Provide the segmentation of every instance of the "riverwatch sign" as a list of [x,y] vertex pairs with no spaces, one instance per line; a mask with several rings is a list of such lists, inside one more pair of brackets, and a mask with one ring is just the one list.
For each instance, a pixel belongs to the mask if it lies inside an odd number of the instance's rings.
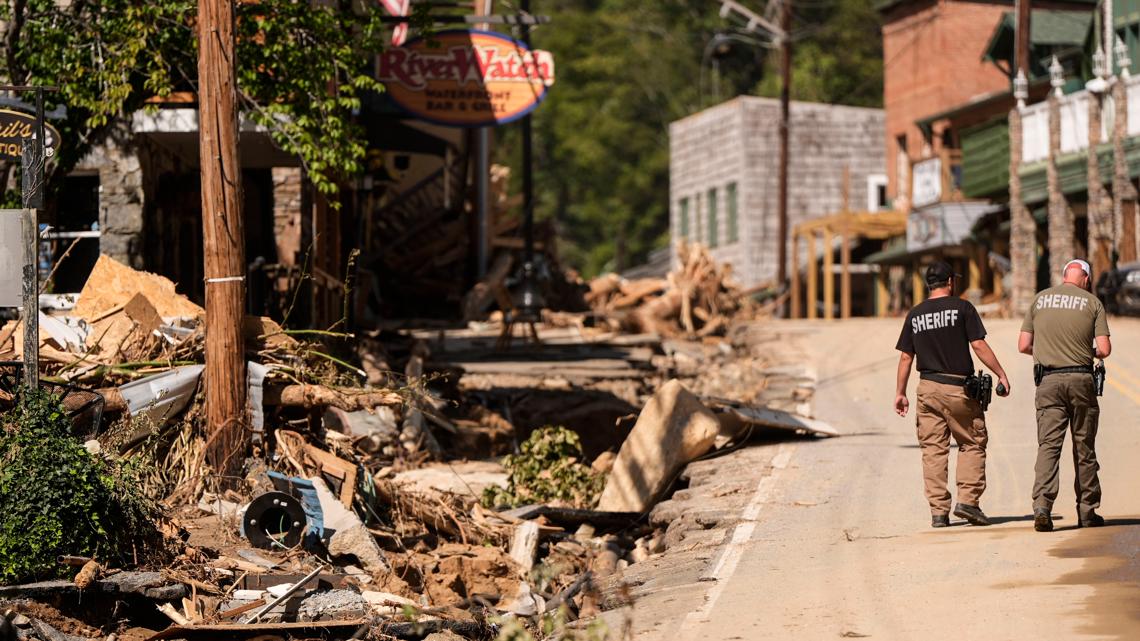
[[391,47],[380,54],[378,79],[385,83],[389,95],[394,102],[415,117],[441,125],[457,127],[480,127],[506,123],[519,119],[536,108],[554,81],[554,59],[548,51],[530,51],[523,42],[498,33],[474,30],[450,30],[436,33],[428,38],[418,38],[401,47]]

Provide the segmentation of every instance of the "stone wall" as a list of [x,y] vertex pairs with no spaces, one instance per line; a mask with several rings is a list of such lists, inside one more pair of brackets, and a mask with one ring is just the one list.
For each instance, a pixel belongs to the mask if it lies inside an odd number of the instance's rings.
[[114,132],[104,144],[93,149],[76,167],[76,171],[98,173],[100,182],[99,201],[100,251],[119,261],[138,269],[143,268],[144,200],[144,178],[137,147],[133,142],[129,131],[124,128]]
[[[718,189],[720,244],[711,250],[716,260],[732,264],[737,277],[747,287],[774,280],[778,270],[778,131],[779,103],[775,99],[740,97],[671,124],[670,128],[671,148],[671,227],[674,240],[680,239],[680,200],[690,199],[690,238],[707,244],[707,204],[709,189]],[[845,174],[849,185],[848,205],[853,211],[866,209],[868,176],[883,174],[885,163],[883,144],[884,114],[882,110],[809,103],[793,102],[790,107],[788,235],[797,223],[838,212],[843,207]],[[732,182],[737,186],[739,241],[725,243],[726,187]],[[694,230],[694,218],[703,222]]]
[[282,264],[295,265],[301,252],[301,222],[302,178],[301,169],[296,167],[276,167],[272,169],[274,219],[274,232],[276,240],[278,261]]

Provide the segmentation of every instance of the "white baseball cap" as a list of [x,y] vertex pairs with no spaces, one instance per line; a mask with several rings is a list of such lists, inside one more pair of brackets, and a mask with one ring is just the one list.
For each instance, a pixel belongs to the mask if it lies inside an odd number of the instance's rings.
[[1080,259],[1074,259],[1067,262],[1062,272],[1063,275],[1068,270],[1070,266],[1077,265],[1085,272],[1086,276],[1091,276],[1091,268],[1088,262],[1084,260]]

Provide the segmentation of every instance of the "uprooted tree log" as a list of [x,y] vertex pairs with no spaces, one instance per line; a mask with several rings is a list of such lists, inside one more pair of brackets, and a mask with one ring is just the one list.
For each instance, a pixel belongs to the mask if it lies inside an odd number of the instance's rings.
[[406,403],[408,399],[395,392],[386,390],[376,391],[343,391],[319,385],[297,384],[280,387],[270,387],[266,389],[264,401],[268,405],[273,405],[308,408],[327,407],[331,406],[349,412],[370,409],[383,406],[398,406]]

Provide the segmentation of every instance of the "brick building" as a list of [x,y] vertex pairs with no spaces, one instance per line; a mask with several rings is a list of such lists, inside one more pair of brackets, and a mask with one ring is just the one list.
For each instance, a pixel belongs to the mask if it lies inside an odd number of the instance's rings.
[[[1011,89],[1014,65],[1015,20],[1012,3],[992,0],[883,0],[877,4],[883,21],[886,173],[893,208],[908,214],[907,235],[888,242],[884,250],[865,258],[890,274],[892,310],[899,311],[921,300],[926,291],[920,276],[924,265],[935,259],[946,259],[967,276],[966,293],[977,302],[999,303],[1008,285],[1010,247],[1008,225],[1009,142],[1007,116],[1016,104]],[[1088,59],[1085,50],[1095,26],[1092,0],[1033,2],[1030,36],[1030,102],[1042,101],[1049,90],[1048,66],[1055,55],[1065,70],[1067,92],[1081,90]]]
[[[883,27],[885,138],[887,159],[888,193],[897,210],[910,209],[911,163],[949,149],[960,149],[956,133],[937,123],[925,129],[919,126],[920,121],[949,108],[986,100],[996,94],[1009,94],[1010,76],[986,56],[997,27],[1012,7],[1008,0],[881,0],[876,6],[882,15]],[[1088,11],[1096,2],[1075,0],[1068,2],[1033,2],[1034,9],[1072,9]]]
[[[741,96],[670,124],[670,168],[671,236],[674,241],[686,239],[707,245],[717,260],[732,264],[737,278],[747,287],[774,281],[777,273],[778,203],[778,100]],[[884,117],[883,110],[792,101],[790,108],[790,152],[788,213],[788,233],[798,223],[849,208],[853,210],[877,210],[886,204],[883,145]]]

